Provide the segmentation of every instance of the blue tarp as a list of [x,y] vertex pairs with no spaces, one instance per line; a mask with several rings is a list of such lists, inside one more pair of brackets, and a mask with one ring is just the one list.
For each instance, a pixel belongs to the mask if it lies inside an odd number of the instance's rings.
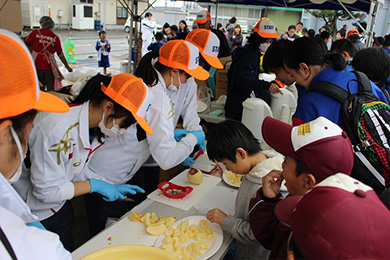
[[[291,1],[285,0],[218,0],[218,3],[223,4],[238,4],[262,6],[272,6],[277,7],[296,8],[314,9],[329,10],[344,10],[342,6],[335,0],[328,0],[321,4],[315,4],[308,0],[289,0]],[[354,4],[349,4],[343,3],[349,11],[363,11],[368,13],[370,9],[370,0],[357,0]],[[216,0],[199,0],[196,2],[211,3],[216,3]]]

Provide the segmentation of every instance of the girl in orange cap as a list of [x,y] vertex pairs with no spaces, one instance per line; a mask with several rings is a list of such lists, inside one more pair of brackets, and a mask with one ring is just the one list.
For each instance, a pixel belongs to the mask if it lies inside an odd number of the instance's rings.
[[[132,126],[128,129],[124,135],[107,139],[105,145],[95,153],[90,162],[87,169],[105,177],[112,183],[118,184],[129,183],[140,185],[147,192],[131,198],[136,199],[136,203],[120,202],[106,203],[95,196],[88,196],[87,203],[87,211],[93,232],[91,236],[104,229],[107,217],[115,218],[120,217],[145,198],[147,193],[154,191],[157,187],[159,179],[159,166],[163,169],[169,169],[181,163],[188,165],[195,163],[189,156],[196,144],[204,145],[204,140],[197,140],[194,135],[204,138],[197,110],[196,92],[197,88],[194,77],[204,79],[208,76],[207,72],[200,68],[196,61],[199,57],[199,50],[208,63],[215,67],[223,68],[217,57],[218,53],[219,40],[210,30],[196,29],[189,33],[187,37],[190,42],[177,40],[166,43],[162,46],[160,52],[150,52],[141,59],[136,75],[143,78],[152,88],[155,99],[148,114],[147,119],[155,134],[152,136],[144,134],[142,130]],[[184,129],[175,129],[180,116],[182,116]],[[156,162],[152,160],[147,161],[151,154]],[[185,59],[192,55],[192,59]],[[179,140],[181,136],[184,140]]]
[[[63,113],[69,111],[67,104],[51,94],[39,91],[39,83],[33,60],[29,51],[20,39],[13,33],[0,29],[0,68],[3,76],[0,82],[0,197],[0,245],[0,259],[71,259],[71,255],[64,248],[56,234],[37,228],[42,226],[38,221],[36,216],[32,214],[28,206],[20,197],[11,185],[20,178],[23,160],[27,152],[28,146],[28,139],[37,111],[46,111]],[[30,222],[29,226],[25,225]]]
[[103,177],[96,175],[84,175],[82,171],[95,151],[104,144],[103,137],[120,135],[132,124],[137,123],[149,134],[153,133],[145,119],[146,113],[153,99],[153,95],[147,86],[138,78],[132,75],[124,73],[111,77],[100,75],[91,78],[72,105],[68,113],[61,115],[50,113],[41,113],[36,117],[29,141],[31,166],[24,180],[16,184],[18,191],[26,197],[27,204],[47,229],[59,234],[64,245],[69,251],[73,250],[72,228],[73,224],[73,212],[70,200],[74,197],[90,193],[100,193],[106,201],[114,201],[122,198],[129,193],[145,192],[140,187],[131,185],[113,185],[105,181]]

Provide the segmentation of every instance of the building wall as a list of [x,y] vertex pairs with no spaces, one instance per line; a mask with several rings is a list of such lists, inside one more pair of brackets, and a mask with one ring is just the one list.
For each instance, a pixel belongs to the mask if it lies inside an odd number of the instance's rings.
[[[122,6],[116,0],[94,0],[93,7],[94,19],[98,19],[96,13],[100,11],[100,20],[105,22],[107,25],[124,24],[126,19],[117,19],[117,6],[120,7]],[[62,26],[66,26],[71,23],[72,19],[72,8],[73,0],[48,0],[51,16],[55,23],[57,24],[61,23]],[[141,14],[147,6],[147,2],[138,2],[138,14]],[[60,20],[58,15],[60,10],[62,10],[63,15]],[[105,13],[106,17],[103,17]]]
[[292,11],[276,9],[270,9],[269,8],[267,17],[272,21],[274,22],[278,30],[278,34],[282,34],[285,33],[290,25],[296,25],[297,22],[301,21],[301,12],[297,11]]
[[[3,29],[9,30],[15,32],[21,32],[22,30],[22,21],[21,4],[20,0],[9,0],[4,6],[4,7],[0,13],[0,28]],[[5,0],[0,0],[0,8],[7,1]]]

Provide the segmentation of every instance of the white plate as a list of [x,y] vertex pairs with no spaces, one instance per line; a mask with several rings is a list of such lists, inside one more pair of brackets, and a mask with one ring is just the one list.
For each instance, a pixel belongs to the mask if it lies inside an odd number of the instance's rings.
[[[207,250],[202,250],[200,251],[204,253],[197,259],[200,260],[205,260],[209,258],[215,254],[221,246],[223,241],[223,232],[219,224],[209,222],[209,226],[211,230],[217,232],[217,237],[213,239],[213,240],[209,242],[209,249]],[[189,219],[189,225],[194,225],[198,226],[200,221],[200,220],[204,220],[208,221],[206,217],[202,216],[189,216],[191,217],[184,218],[175,222],[171,227],[172,227],[176,228],[179,224],[183,222],[187,219]],[[162,241],[165,237],[164,233],[163,235],[158,236],[155,242],[154,247],[158,248],[162,245]],[[196,242],[195,239],[194,242]]]
[[197,113],[199,113],[203,112],[207,110],[207,104],[202,101],[197,100],[199,101],[197,101],[198,106],[197,109]]
[[239,185],[233,184],[233,183],[229,181],[225,173],[225,172],[224,170],[222,178],[225,182],[226,183],[231,186],[234,187],[238,188],[241,186]]

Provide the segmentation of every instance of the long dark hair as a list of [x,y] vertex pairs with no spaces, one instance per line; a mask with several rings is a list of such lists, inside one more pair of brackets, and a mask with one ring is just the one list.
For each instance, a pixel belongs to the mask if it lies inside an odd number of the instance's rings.
[[[181,33],[187,33],[188,29],[188,27],[185,20],[181,20],[179,23],[179,25],[178,32]],[[183,30],[180,28],[180,23],[183,23],[185,26]]]
[[284,62],[288,67],[293,69],[298,70],[301,63],[304,63],[308,65],[323,65],[326,63],[332,66],[335,70],[340,71],[344,69],[346,65],[344,58],[339,54],[332,54],[328,53],[325,43],[322,39],[313,39],[306,37],[301,37],[301,38],[294,40],[290,47],[288,49],[284,58]]
[[[90,79],[77,97],[72,103],[75,104],[81,104],[88,101],[95,106],[99,106],[103,101],[107,100],[112,102],[114,106],[113,109],[115,113],[111,115],[106,119],[111,118],[120,118],[126,116],[126,118],[120,125],[121,128],[126,128],[136,122],[135,118],[133,116],[130,111],[125,108],[117,103],[105,94],[101,89],[101,85],[108,86],[111,81],[111,77],[106,76],[98,74]],[[96,134],[98,137],[99,141],[101,141],[101,137],[105,137],[97,127]]]
[[152,64],[152,60],[159,57],[159,52],[157,51],[151,51],[143,56],[141,59],[136,71],[134,75],[143,79],[143,80],[147,85],[152,86],[156,85],[158,82],[158,76],[156,70],[163,74],[170,69],[170,68],[162,64],[157,61],[154,65],[154,69]]

